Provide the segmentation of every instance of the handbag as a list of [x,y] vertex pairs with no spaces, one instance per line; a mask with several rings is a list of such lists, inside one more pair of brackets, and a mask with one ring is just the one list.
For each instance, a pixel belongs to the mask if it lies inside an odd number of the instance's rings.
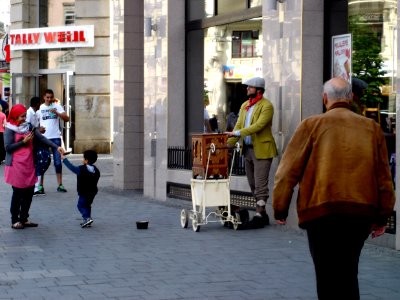
[[49,149],[50,148],[45,147],[37,146],[39,147],[35,147],[34,154],[34,158],[36,174],[39,175],[37,176],[42,175],[46,172],[50,165],[51,161],[51,155]]

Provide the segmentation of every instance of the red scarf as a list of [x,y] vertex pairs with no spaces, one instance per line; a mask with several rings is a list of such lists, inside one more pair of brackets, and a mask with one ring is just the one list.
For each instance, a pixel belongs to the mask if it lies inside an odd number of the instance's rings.
[[263,98],[263,94],[260,93],[259,92],[255,98],[249,98],[247,106],[245,107],[246,111],[247,111],[254,105]]

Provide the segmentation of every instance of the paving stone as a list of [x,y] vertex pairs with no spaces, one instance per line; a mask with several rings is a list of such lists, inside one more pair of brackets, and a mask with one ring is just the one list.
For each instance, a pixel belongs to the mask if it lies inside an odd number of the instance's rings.
[[[82,229],[79,225],[81,219],[76,207],[76,176],[67,170],[63,169],[63,181],[68,193],[57,193],[54,170],[51,166],[45,177],[46,196],[33,198],[29,219],[39,223],[39,227],[16,231],[10,228],[9,202],[11,198],[11,188],[0,180],[0,299],[16,299],[106,300],[217,299],[285,300],[316,300],[315,275],[304,231],[289,230],[284,227],[273,225],[258,230],[236,231],[227,228],[218,223],[210,223],[201,227],[200,233],[193,232],[192,228],[182,229],[179,222],[181,208],[191,209],[191,202],[172,198],[162,202],[147,198],[137,191],[120,191],[112,188],[112,155],[101,155],[97,165],[105,176],[100,179],[101,186],[93,204],[93,227]],[[361,299],[400,299],[400,252],[367,244],[361,255],[359,273]],[[135,222],[142,219],[149,220],[149,230],[137,230]],[[81,163],[81,155],[71,155],[71,161]],[[2,178],[4,167],[0,165],[0,175]]]

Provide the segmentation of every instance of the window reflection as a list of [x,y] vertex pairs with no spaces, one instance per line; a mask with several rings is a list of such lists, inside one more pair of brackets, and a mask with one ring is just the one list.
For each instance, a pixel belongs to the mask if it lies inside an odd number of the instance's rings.
[[385,135],[393,179],[395,179],[396,149],[396,105],[397,49],[397,1],[393,0],[374,0],[368,1],[348,0],[349,32],[352,33],[353,43],[353,78],[364,80],[368,85],[361,100],[362,108],[364,115],[373,119],[380,123]]
[[[71,26],[75,24],[75,0],[65,0],[61,1],[53,0],[39,0],[39,27]],[[75,48],[69,48],[67,49],[61,49],[51,50],[43,49],[39,50],[39,69],[62,69],[75,70]]]
[[231,113],[238,113],[241,104],[246,100],[246,90],[241,81],[254,76],[262,76],[262,29],[261,18],[242,21],[225,25],[207,28],[204,33],[205,38],[204,45],[205,60],[204,63],[204,88],[208,95],[210,103],[207,107],[208,114],[211,116],[215,115],[218,121],[218,128],[223,132],[227,127],[227,116]]
[[241,11],[247,8],[247,0],[218,0],[218,12],[217,10],[218,15],[234,12],[239,11]]
[[250,7],[252,7],[261,6],[262,4],[262,2],[261,4],[262,0],[251,0],[250,3]]

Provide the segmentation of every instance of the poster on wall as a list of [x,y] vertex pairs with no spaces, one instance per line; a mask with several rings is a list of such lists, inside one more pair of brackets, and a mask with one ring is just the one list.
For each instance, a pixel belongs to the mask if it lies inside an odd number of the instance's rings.
[[341,77],[351,83],[352,61],[351,62],[352,56],[351,57],[352,49],[352,39],[351,34],[346,34],[342,35],[332,36],[332,71],[331,73],[332,77]]

